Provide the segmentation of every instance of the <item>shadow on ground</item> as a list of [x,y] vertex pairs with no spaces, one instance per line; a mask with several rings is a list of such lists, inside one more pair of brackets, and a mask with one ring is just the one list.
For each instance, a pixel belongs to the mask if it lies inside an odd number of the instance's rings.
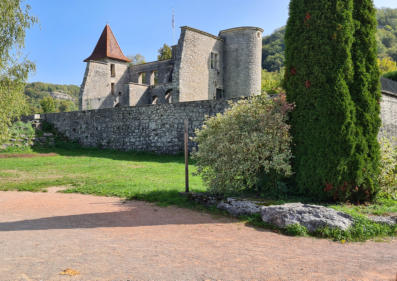
[[207,214],[203,214],[180,208],[171,207],[167,208],[154,206],[143,202],[127,202],[125,204],[125,210],[110,212],[104,212],[80,214],[60,216],[56,216],[25,220],[0,223],[0,232],[14,231],[37,230],[66,229],[110,228],[119,227],[134,227],[147,226],[176,225],[207,224],[212,223],[230,223],[235,222],[235,220],[218,216],[212,217]]
[[105,158],[115,160],[142,162],[172,163],[177,163],[184,164],[184,159],[182,155],[163,155],[145,152],[119,151],[107,149],[89,148],[84,148],[78,145],[70,144],[60,144],[55,147],[32,147],[33,151],[37,153],[55,153],[60,156],[77,157],[84,157]]

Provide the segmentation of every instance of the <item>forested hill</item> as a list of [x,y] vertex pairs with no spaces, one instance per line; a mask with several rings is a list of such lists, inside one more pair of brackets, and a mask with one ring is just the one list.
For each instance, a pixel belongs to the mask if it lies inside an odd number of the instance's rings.
[[78,99],[80,88],[75,85],[64,85],[52,84],[40,82],[35,82],[31,83],[28,83],[25,88],[25,93],[32,113],[35,112],[41,112],[40,101],[44,98],[52,97],[56,102],[58,106],[62,104],[65,107],[67,107],[67,110],[75,110],[78,106]]
[[[397,61],[397,9],[383,8],[378,10],[377,14],[378,28],[377,34],[378,50],[378,54],[379,58],[390,57],[392,60]],[[262,68],[268,71],[279,71],[284,64],[284,51],[285,47],[284,42],[285,27],[281,27],[268,36],[264,36],[262,43]]]

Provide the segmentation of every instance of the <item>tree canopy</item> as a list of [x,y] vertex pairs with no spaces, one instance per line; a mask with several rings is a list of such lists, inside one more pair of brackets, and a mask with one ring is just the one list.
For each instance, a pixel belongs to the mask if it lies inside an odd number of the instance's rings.
[[171,59],[172,57],[172,51],[171,47],[166,44],[164,44],[163,47],[158,50],[158,57],[157,55],[158,60],[164,60]]
[[12,120],[27,112],[27,107],[23,91],[29,73],[36,68],[34,64],[20,55],[21,51],[24,46],[24,41],[26,33],[26,29],[30,28],[37,20],[37,19],[29,14],[30,10],[29,5],[25,5],[22,0],[0,0],[0,12],[1,16],[0,33],[0,140],[5,139],[8,135],[8,128]]
[[142,55],[138,53],[139,54],[131,55],[127,56],[127,58],[131,60],[131,65],[137,65],[141,64],[146,63],[145,57]]
[[[377,31],[376,36],[378,52],[378,57],[381,59],[388,57],[397,62],[397,9],[383,8],[377,10]],[[268,71],[279,71],[284,65],[284,57],[285,43],[284,41],[285,27],[281,27],[273,32],[272,34],[264,37],[262,41],[262,68]]]

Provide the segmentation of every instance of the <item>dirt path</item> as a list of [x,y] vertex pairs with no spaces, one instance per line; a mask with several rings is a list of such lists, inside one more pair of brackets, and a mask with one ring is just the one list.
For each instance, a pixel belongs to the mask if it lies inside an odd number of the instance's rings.
[[[233,220],[173,207],[162,208],[148,203],[132,201],[124,204],[119,199],[75,194],[12,192],[0,192],[0,280],[52,280],[91,280],[293,280],[395,280],[397,271],[397,241],[386,243],[369,242],[365,243],[340,244],[325,240],[289,237],[266,231],[255,229]],[[72,269],[79,272],[77,276],[59,275],[64,269]]]
[[44,157],[51,157],[58,156],[58,154],[54,153],[35,153],[37,154],[30,153],[26,154],[18,153],[7,153],[5,154],[0,154],[0,159],[5,158],[27,158]]

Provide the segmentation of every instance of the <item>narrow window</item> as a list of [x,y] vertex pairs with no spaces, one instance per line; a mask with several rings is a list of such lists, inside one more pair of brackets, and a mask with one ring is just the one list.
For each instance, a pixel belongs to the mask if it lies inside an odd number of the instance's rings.
[[214,53],[214,69],[218,69],[218,54],[216,53]]
[[218,88],[216,90],[216,98],[217,100],[222,99],[224,98],[224,94],[222,89]]
[[158,71],[154,71],[152,72],[153,80],[153,84],[156,85],[158,84]]
[[215,53],[211,52],[211,69],[214,69],[214,54]]
[[111,64],[110,67],[111,77],[115,77],[116,76],[115,69],[115,64]]
[[146,84],[146,74],[145,72],[141,72],[139,75],[139,79],[138,83],[141,84]]
[[115,88],[115,84],[113,83],[111,83],[111,94],[114,94]]
[[172,90],[168,90],[165,95],[165,99],[167,103],[170,103],[171,101]]

